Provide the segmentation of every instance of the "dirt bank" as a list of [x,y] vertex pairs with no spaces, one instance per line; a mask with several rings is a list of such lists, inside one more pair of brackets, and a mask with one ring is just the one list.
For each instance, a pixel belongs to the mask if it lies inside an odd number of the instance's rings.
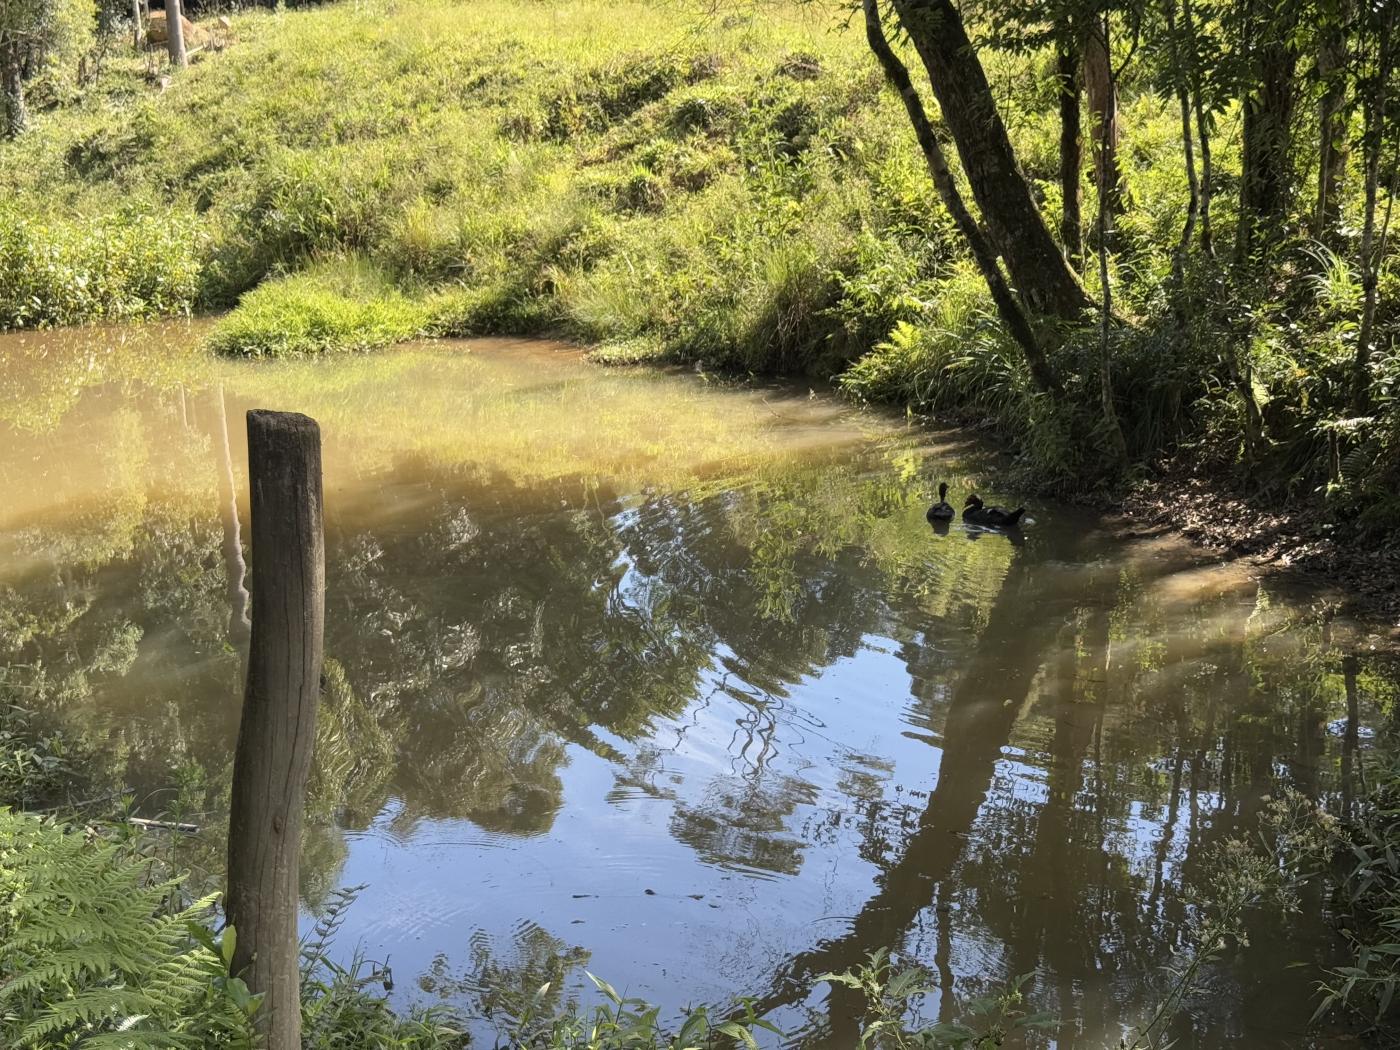
[[1171,528],[1203,547],[1247,557],[1262,567],[1315,577],[1339,591],[1345,614],[1381,621],[1388,629],[1387,643],[1400,649],[1400,545],[1365,543],[1350,535],[1350,530],[1329,521],[1322,508],[1308,505],[1284,509],[1263,506],[1207,479],[1158,477],[1140,485],[1122,503],[1127,532],[1139,532],[1154,528]]

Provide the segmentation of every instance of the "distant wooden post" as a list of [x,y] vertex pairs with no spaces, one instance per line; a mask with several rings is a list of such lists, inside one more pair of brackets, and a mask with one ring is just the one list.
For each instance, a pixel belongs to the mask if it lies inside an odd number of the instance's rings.
[[178,68],[187,68],[188,61],[183,32],[182,7],[180,0],[165,0],[167,43],[171,63]]
[[133,20],[134,48],[139,51],[143,43],[143,23],[141,11],[141,0],[132,0],[131,4]]
[[228,846],[227,917],[237,932],[233,968],[264,1001],[255,1019],[269,1050],[300,1050],[299,966],[297,929],[299,856],[305,789],[312,759],[322,660],[325,582],[320,434],[317,422],[303,415],[254,410],[247,416],[251,499],[252,617],[247,683],[234,767]]

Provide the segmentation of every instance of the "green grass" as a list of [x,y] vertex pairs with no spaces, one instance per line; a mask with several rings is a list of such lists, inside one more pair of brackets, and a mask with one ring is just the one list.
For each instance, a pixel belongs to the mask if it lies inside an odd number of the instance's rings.
[[138,210],[122,210],[85,216],[48,216],[17,201],[0,200],[0,328],[43,327],[97,321],[116,321],[189,312],[200,291],[199,227],[193,217],[181,211],[171,220]]
[[[813,367],[832,372],[888,329],[885,304],[867,333],[843,300],[844,281],[860,264],[862,229],[883,240],[946,241],[946,231],[898,111],[854,37],[837,32],[838,15],[792,8],[707,23],[697,11],[649,6],[470,4],[417,0],[404,8],[374,2],[281,14],[251,12],[235,18],[236,46],[197,63],[159,95],[140,76],[143,64],[116,52],[80,103],[37,114],[33,133],[0,149],[0,189],[42,220],[61,215],[145,229],[174,220],[193,259],[194,284],[177,304],[148,297],[121,316],[233,306],[265,323],[279,321],[271,302],[238,298],[259,285],[332,256],[369,258],[386,277],[431,305],[434,332],[556,330],[584,340],[648,346],[649,354],[766,371]],[[0,315],[0,325],[69,323],[108,315],[97,303]],[[337,323],[344,310],[317,307],[308,349],[362,325]],[[159,275],[169,268],[153,258],[132,261],[133,272]],[[305,341],[299,324],[284,346],[252,352],[287,352]]]
[[369,350],[405,340],[423,332],[429,315],[424,306],[405,295],[381,272],[364,262],[337,260],[317,264],[297,274],[268,281],[243,295],[236,309],[216,322],[206,341],[212,350],[229,356],[282,357]]
[[[1091,487],[1102,478],[1092,335],[1047,340],[1072,397],[1057,411],[1037,398],[934,191],[900,105],[838,6],[779,3],[716,15],[685,5],[426,0],[369,0],[307,9],[235,14],[233,47],[201,57],[158,92],[142,60],[115,44],[95,81],[35,117],[35,129],[0,152],[0,329],[235,308],[212,337],[220,351],[268,356],[369,348],[418,335],[555,333],[589,343],[606,362],[682,361],[741,372],[800,372],[836,379],[849,394],[951,419],[993,420],[1044,485]],[[1395,354],[1381,355],[1378,411],[1339,474],[1328,467],[1328,449],[1350,414],[1345,397],[1355,320],[1354,259],[1326,259],[1297,239],[1278,247],[1272,279],[1245,287],[1222,261],[1192,262],[1186,327],[1178,331],[1166,304],[1172,250],[1188,201],[1175,116],[1139,62],[1129,68],[1121,110],[1127,211],[1118,222],[1123,251],[1111,261],[1118,309],[1136,323],[1115,335],[1114,369],[1129,448],[1140,459],[1175,453],[1207,468],[1234,468],[1288,497],[1326,486],[1340,518],[1378,533],[1394,528],[1395,373]],[[1044,55],[982,55],[1019,157],[1053,229],[1059,220],[1057,118]],[[1229,243],[1239,166],[1238,113],[1217,120],[1217,239]],[[1381,343],[1397,330],[1393,271],[1382,281]],[[1346,222],[1358,226],[1360,180],[1351,178]],[[1267,441],[1245,441],[1249,416],[1262,416]],[[1084,216],[1097,208],[1086,174]]]

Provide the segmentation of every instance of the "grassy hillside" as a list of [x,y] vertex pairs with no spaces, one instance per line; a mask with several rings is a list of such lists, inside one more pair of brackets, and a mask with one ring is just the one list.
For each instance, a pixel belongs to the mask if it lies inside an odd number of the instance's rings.
[[[609,341],[650,334],[672,350],[760,366],[798,365],[837,324],[815,315],[838,299],[838,277],[863,249],[858,234],[938,224],[929,188],[856,40],[816,14],[703,23],[679,10],[632,6],[422,2],[354,4],[286,14],[251,13],[236,19],[237,45],[198,64],[161,94],[140,78],[145,64],[118,59],[83,104],[45,115],[38,131],[0,153],[11,221],[4,252],[6,272],[27,276],[0,302],[0,322],[29,324],[228,305],[271,276],[351,253],[362,255],[407,291],[453,288],[433,312],[442,330],[561,326],[584,338]],[[104,291],[91,299],[64,290],[70,276],[91,272]]]
[[[248,13],[235,20],[236,44],[178,76],[163,94],[143,78],[144,62],[117,53],[83,103],[43,115],[38,132],[0,150],[0,182],[9,198],[0,323],[27,325],[229,306],[257,284],[317,262],[326,284],[364,285],[363,266],[335,280],[340,258],[360,254],[409,295],[434,300],[423,326],[438,332],[558,327],[626,360],[663,353],[749,369],[839,368],[950,292],[954,323],[981,309],[980,284],[964,265],[898,108],[856,34],[832,8],[806,7],[714,19],[674,6],[412,2],[359,3],[284,14]],[[1056,163],[1053,112],[1017,118],[1018,147],[1035,172],[1050,180]],[[1163,231],[1176,222],[1176,176],[1164,165],[1141,198],[1163,211],[1134,221]],[[237,346],[273,354],[291,345],[241,324]],[[1162,119],[1159,141],[1137,144],[1147,155],[1172,148],[1170,119]],[[997,76],[1009,91],[1023,79],[1009,63]],[[293,285],[285,294],[298,307],[307,290]]]

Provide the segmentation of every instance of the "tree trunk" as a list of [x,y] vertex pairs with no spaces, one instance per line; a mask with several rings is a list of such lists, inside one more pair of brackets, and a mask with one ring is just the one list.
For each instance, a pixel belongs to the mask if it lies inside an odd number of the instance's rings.
[[253,613],[246,693],[235,758],[229,827],[227,916],[237,933],[232,968],[263,1001],[255,1020],[268,1050],[300,1050],[299,966],[297,928],[299,855],[306,783],[312,761],[321,672],[324,618],[324,554],[320,436],[316,422],[298,414],[255,411],[248,414],[253,570]]
[[1081,172],[1082,168],[1082,140],[1080,59],[1071,30],[1057,39],[1057,72],[1060,116],[1059,171],[1062,202],[1061,239],[1066,254],[1072,265],[1078,267],[1082,260]]
[[[1365,415],[1370,406],[1370,365],[1377,300],[1380,259],[1376,247],[1376,217],[1388,103],[1388,87],[1393,65],[1392,38],[1397,9],[1392,5],[1386,13],[1379,34],[1376,83],[1367,101],[1365,137],[1365,201],[1360,253],[1363,289],[1363,305],[1353,368],[1352,403],[1354,416]],[[1393,201],[1395,173],[1392,172],[1390,205]]]
[[1214,256],[1214,249],[1211,216],[1214,183],[1210,139],[1210,126],[1206,111],[1200,67],[1199,47],[1196,35],[1194,17],[1190,0],[1182,0],[1182,11],[1187,63],[1197,132],[1201,156],[1201,178],[1199,190],[1199,217],[1201,248],[1206,255]]
[[1335,0],[1334,4],[1324,6],[1323,15],[1327,19],[1322,28],[1322,38],[1317,57],[1317,71],[1324,90],[1319,103],[1319,164],[1317,198],[1314,220],[1314,235],[1321,240],[1334,240],[1339,222],[1342,191],[1349,151],[1347,131],[1348,119],[1347,26],[1351,16],[1349,0]]
[[140,51],[142,47],[143,37],[143,23],[141,11],[141,0],[131,0],[131,4],[133,24],[133,46],[135,50]]
[[1200,210],[1200,192],[1195,160],[1192,131],[1192,108],[1190,98],[1189,79],[1184,54],[1186,50],[1178,33],[1176,18],[1176,0],[1166,0],[1165,13],[1170,44],[1173,78],[1179,106],[1184,163],[1187,177],[1189,197],[1187,213],[1174,255],[1172,279],[1178,327],[1184,327],[1185,319],[1182,296],[1187,258]]
[[183,31],[182,0],[165,0],[165,5],[167,28],[167,41],[170,60],[173,66],[184,69],[188,63]]
[[1078,321],[1093,304],[1048,229],[1031,196],[1030,187],[1019,168],[985,74],[952,0],[894,0],[895,12],[919,54],[953,140],[992,245],[1004,259],[1017,293],[1034,312],[1068,321]]
[[15,41],[0,42],[0,130],[6,138],[16,138],[26,130],[28,123],[28,113],[24,90],[22,53],[20,44]]
[[1109,211],[1114,215],[1120,214],[1123,207],[1122,182],[1118,151],[1120,137],[1117,84],[1113,73],[1109,48],[1101,20],[1097,18],[1085,36],[1083,66],[1094,145],[1093,152],[1096,185],[1106,194]]
[[[1111,368],[1112,285],[1108,259],[1108,247],[1113,238],[1112,223],[1112,193],[1105,181],[1113,177],[1113,168],[1102,164],[1098,170],[1100,181],[1098,188],[1097,250],[1101,285],[1100,326],[1100,394],[1102,418],[1115,464],[1121,467],[1127,463],[1128,455],[1125,439],[1115,407]],[[1101,148],[1105,157],[1109,155],[1110,123],[1103,122],[1098,125]],[[1110,27],[1109,15],[1105,12],[1101,26],[1104,51],[1107,56]],[[1107,65],[1109,95],[1116,98],[1117,86],[1112,65]]]
[[940,197],[966,241],[988,286],[1001,319],[1024,353],[1035,384],[1042,391],[1058,393],[1059,384],[1016,297],[1005,281],[992,248],[961,196],[920,98],[904,65],[889,45],[881,24],[876,0],[863,0],[868,44],[879,62],[886,77],[900,95]]
[[1283,36],[1283,26],[1270,19],[1255,31],[1263,35],[1252,42],[1252,82],[1246,90],[1243,107],[1243,155],[1240,194],[1240,213],[1236,247],[1236,263],[1246,263],[1257,249],[1275,238],[1285,225],[1292,183],[1291,150],[1295,94],[1293,81],[1297,55],[1291,43]]

